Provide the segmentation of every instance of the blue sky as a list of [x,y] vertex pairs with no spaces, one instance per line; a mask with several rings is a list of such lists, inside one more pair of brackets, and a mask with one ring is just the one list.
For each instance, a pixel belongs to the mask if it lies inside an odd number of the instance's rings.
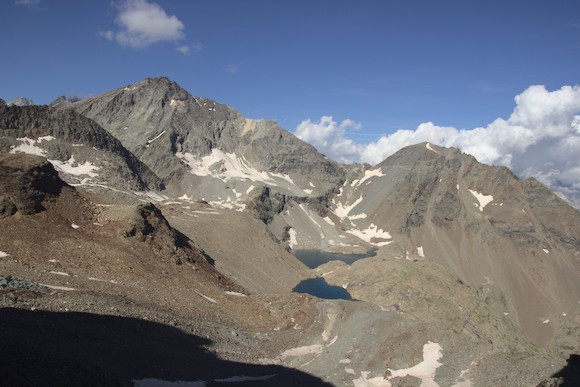
[[[516,164],[513,157],[525,163],[525,150],[544,140],[544,136],[522,148],[492,143],[495,152],[511,152],[512,160],[465,145],[479,139],[458,140],[462,130],[486,129],[489,137],[498,134],[490,128],[497,118],[507,121],[506,132],[521,124],[510,119],[519,108],[514,99],[533,85],[543,85],[536,99],[519,98],[539,104],[565,97],[568,104],[564,112],[571,135],[580,134],[570,122],[580,111],[578,103],[580,76],[580,2],[575,0],[443,1],[271,1],[239,0],[219,1],[148,0],[86,1],[63,0],[3,0],[0,6],[0,33],[4,36],[0,61],[0,97],[8,101],[22,95],[44,105],[61,95],[93,96],[153,76],[168,76],[194,95],[206,97],[231,106],[248,117],[273,119],[336,159],[374,162],[390,154],[380,139],[391,140],[391,148],[406,143],[392,136],[400,129],[411,131],[411,138],[468,149],[483,161],[510,166],[522,175],[529,166]],[[428,137],[418,135],[421,124],[433,123]],[[577,156],[570,152],[567,163],[569,170],[580,164]],[[439,138],[444,128],[454,128],[449,134],[455,139]],[[580,185],[580,171],[565,186]],[[573,92],[555,94],[570,85]],[[544,165],[544,174],[555,168]],[[546,184],[556,184],[545,177]],[[544,164],[552,163],[547,155]]]

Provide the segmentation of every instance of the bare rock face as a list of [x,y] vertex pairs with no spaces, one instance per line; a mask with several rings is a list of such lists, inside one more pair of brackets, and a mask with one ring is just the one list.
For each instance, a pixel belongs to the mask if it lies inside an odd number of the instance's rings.
[[[73,108],[78,112],[94,120],[123,143],[133,153],[178,192],[189,194],[210,193],[216,200],[238,199],[245,200],[245,192],[254,182],[266,183],[278,191],[305,195],[309,192],[325,192],[340,182],[344,175],[342,168],[336,163],[323,157],[310,145],[301,141],[271,121],[246,119],[240,113],[229,107],[204,98],[194,97],[167,78],[149,78],[140,82],[98,96],[74,103]],[[206,177],[206,182],[199,181],[200,174]],[[231,193],[233,187],[242,197]],[[200,185],[212,185],[203,190]]]
[[71,183],[98,182],[117,188],[139,190],[163,188],[162,181],[133,155],[118,141],[93,121],[71,110],[58,110],[43,106],[0,106],[0,151],[12,153],[27,153],[46,157],[63,174],[63,178]]
[[57,173],[51,164],[43,158],[37,156],[21,155],[15,155],[0,153],[0,218],[8,217],[18,212],[24,215],[28,215],[42,211],[44,208],[42,204],[44,201],[57,196],[66,184],[60,179]]

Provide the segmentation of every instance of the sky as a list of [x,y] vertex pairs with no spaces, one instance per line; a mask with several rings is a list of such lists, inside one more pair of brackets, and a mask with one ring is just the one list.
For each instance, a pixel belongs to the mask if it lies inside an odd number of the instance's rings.
[[1,0],[0,5],[0,33],[3,37],[0,59],[0,97],[8,101],[23,95],[40,104],[48,104],[60,95],[89,97],[139,81],[147,77],[167,76],[192,94],[232,106],[246,117],[271,119],[337,161],[378,163],[402,147],[422,141],[457,147],[485,163],[508,166],[521,177],[533,176],[580,205],[580,1],[574,0],[438,0],[343,1],[189,0]]

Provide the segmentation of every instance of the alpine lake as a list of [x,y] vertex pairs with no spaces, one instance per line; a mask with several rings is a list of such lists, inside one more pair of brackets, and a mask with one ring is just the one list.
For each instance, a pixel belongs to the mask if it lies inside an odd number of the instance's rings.
[[[341,261],[350,265],[357,260],[371,257],[376,255],[376,251],[372,251],[365,253],[356,253],[346,254],[314,250],[293,250],[292,254],[308,267],[313,269],[325,263],[336,260]],[[333,286],[327,283],[325,279],[320,277],[303,280],[294,287],[293,291],[299,293],[304,293],[325,299],[337,299],[350,300],[351,297],[347,290],[339,286]]]

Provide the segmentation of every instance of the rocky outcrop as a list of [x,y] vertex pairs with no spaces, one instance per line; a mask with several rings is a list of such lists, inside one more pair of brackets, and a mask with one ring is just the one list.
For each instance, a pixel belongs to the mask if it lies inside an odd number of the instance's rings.
[[[116,188],[142,190],[163,188],[163,183],[155,174],[132,154],[115,138],[93,121],[71,110],[54,109],[46,106],[9,106],[0,108],[0,151],[15,153],[30,153],[43,156],[50,160],[60,161],[60,163],[52,161],[64,173],[63,177],[72,183],[79,183],[83,177],[89,177],[93,173],[108,184]],[[95,172],[69,169],[79,165],[94,166]]]
[[42,157],[26,155],[16,155],[0,153],[0,218],[8,217],[18,212],[24,215],[28,215],[43,211],[43,201],[56,197],[65,185],[51,164]]

